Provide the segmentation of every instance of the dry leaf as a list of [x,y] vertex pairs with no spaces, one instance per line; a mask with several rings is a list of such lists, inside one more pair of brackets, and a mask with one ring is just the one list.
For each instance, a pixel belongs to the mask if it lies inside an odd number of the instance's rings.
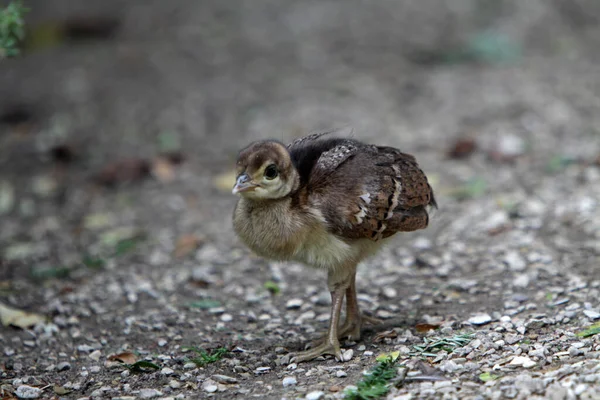
[[177,240],[174,252],[174,256],[178,258],[182,258],[186,256],[195,250],[199,247],[203,240],[202,238],[194,234],[187,234],[180,236]]
[[127,364],[134,364],[137,360],[137,358],[135,354],[130,352],[125,352],[117,354],[111,355],[107,358],[110,361],[116,361],[121,362]]
[[491,236],[495,236],[499,234],[503,233],[512,229],[512,226],[509,224],[504,224],[490,229],[488,229],[487,234]]
[[21,328],[26,329],[35,325],[39,323],[43,323],[46,321],[46,317],[39,314],[31,313],[9,307],[1,303],[0,304],[0,320],[4,326],[13,326]]
[[153,160],[152,167],[152,173],[156,179],[164,183],[172,182],[175,178],[175,171],[174,164],[169,160],[163,157],[159,156]]
[[420,324],[416,324],[415,329],[418,331],[416,332],[424,333],[433,330],[439,329],[440,325],[434,324],[422,323],[418,323]]
[[215,177],[213,181],[214,185],[219,189],[223,191],[229,192],[233,189],[236,179],[236,171],[229,171]]
[[373,342],[378,343],[382,342],[385,338],[395,338],[399,335],[398,334],[395,330],[388,330],[390,331],[385,331],[377,333],[373,338]]
[[101,185],[109,186],[113,186],[120,183],[136,181],[146,177],[150,171],[150,166],[148,160],[137,158],[130,158],[114,162],[107,165],[95,176],[94,180]]
[[447,153],[448,157],[456,159],[460,159],[465,158],[472,154],[476,149],[476,141],[472,138],[464,137],[456,140],[453,146]]

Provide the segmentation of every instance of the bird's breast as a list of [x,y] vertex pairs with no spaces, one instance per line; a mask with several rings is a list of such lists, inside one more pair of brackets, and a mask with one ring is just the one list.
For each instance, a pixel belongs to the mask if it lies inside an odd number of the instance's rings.
[[266,258],[281,260],[287,260],[291,259],[301,244],[306,230],[305,223],[294,213],[289,211],[287,202],[278,202],[265,205],[258,205],[251,201],[242,198],[238,203],[233,218],[234,229],[242,241],[257,254]]
[[290,209],[288,204],[284,202],[266,207],[258,207],[242,198],[236,208],[234,215],[234,229],[242,241],[257,254],[263,257],[278,260],[292,260],[304,263],[311,266],[329,269],[334,269],[358,262],[373,251],[372,247],[379,247],[379,244],[369,240],[359,240],[349,241],[334,234],[327,229],[327,223],[318,210],[306,209],[301,211]]

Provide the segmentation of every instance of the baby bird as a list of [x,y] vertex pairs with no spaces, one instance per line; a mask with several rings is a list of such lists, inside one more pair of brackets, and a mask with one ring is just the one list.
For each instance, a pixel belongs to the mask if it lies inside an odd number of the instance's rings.
[[[240,152],[237,161],[237,180],[232,192],[241,196],[233,214],[233,226],[240,239],[258,255],[275,260],[291,260],[327,270],[327,283],[332,302],[328,332],[321,343],[314,348],[294,354],[291,361],[302,362],[327,354],[333,355],[338,361],[343,361],[339,339],[346,338],[357,342],[361,336],[361,329],[365,323],[378,323],[376,319],[361,314],[357,300],[355,278],[358,263],[378,250],[388,238],[398,232],[414,231],[428,226],[428,207],[437,207],[432,189],[414,157],[394,148],[365,144],[353,139],[330,137],[326,131],[301,138],[286,146],[278,141],[270,140],[254,142]],[[346,317],[342,326],[338,327],[344,298],[346,299]]]

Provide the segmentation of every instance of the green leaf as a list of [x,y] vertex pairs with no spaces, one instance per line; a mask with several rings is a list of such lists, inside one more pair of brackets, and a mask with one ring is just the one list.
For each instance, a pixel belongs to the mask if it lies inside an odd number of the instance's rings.
[[394,352],[387,354],[383,354],[377,357],[377,365],[362,378],[357,384],[357,388],[353,390],[349,390],[345,392],[345,399],[356,400],[367,400],[376,399],[381,397],[388,393],[392,379],[396,377],[397,373],[396,362],[399,356],[399,352]]
[[67,267],[62,266],[60,267],[43,268],[37,267],[32,267],[30,271],[30,275],[33,279],[42,281],[50,279],[61,278],[66,278],[70,276],[72,269]]
[[499,377],[498,375],[492,374],[489,372],[485,372],[479,375],[479,379],[484,382],[486,382],[498,379]]
[[435,357],[439,351],[443,350],[449,353],[453,352],[455,348],[463,347],[470,343],[474,336],[471,334],[459,334],[452,337],[445,338],[439,337],[424,337],[423,340],[425,345],[413,345],[414,353],[415,356],[428,357]]
[[160,151],[165,153],[178,151],[181,150],[181,143],[179,135],[173,132],[163,132],[158,137],[158,144]]
[[276,282],[270,281],[268,281],[264,283],[264,288],[268,290],[272,295],[276,295],[280,293],[280,288]]
[[115,256],[120,256],[132,250],[136,247],[138,243],[137,239],[125,239],[118,242],[115,247]]
[[203,367],[209,364],[214,363],[222,359],[224,355],[228,353],[228,349],[222,347],[214,350],[209,353],[202,349],[195,347],[184,347],[183,350],[189,350],[193,351],[198,354],[198,357],[190,358],[186,360],[194,363],[199,367]]
[[0,11],[0,57],[7,56],[13,56],[19,54],[18,44],[24,37],[25,33],[24,28],[23,14],[29,10],[22,6],[22,1],[13,1],[6,7]]
[[92,256],[87,255],[83,257],[82,263],[89,268],[96,269],[100,269],[104,268],[105,264],[105,260],[104,260],[100,258],[96,258]]
[[462,200],[480,197],[486,193],[487,187],[487,183],[485,179],[476,177],[476,178],[471,179],[463,185],[455,188],[451,190],[450,194],[457,199]]
[[467,51],[474,59],[491,63],[502,63],[513,62],[519,59],[521,55],[521,48],[508,37],[498,32],[490,31],[484,31],[472,37],[467,46]]
[[584,330],[577,333],[576,332],[576,336],[585,338],[599,334],[600,334],[600,322],[599,322],[592,325]]
[[189,303],[191,304],[188,305],[193,308],[207,309],[221,306],[221,304],[219,301],[211,299],[206,299],[197,301]]
[[558,172],[577,161],[574,158],[566,156],[560,155],[554,155],[548,162],[546,168],[548,172],[553,173]]
[[152,362],[141,360],[142,361],[138,361],[133,364],[124,364],[127,368],[134,372],[151,372],[152,370],[156,370],[160,369],[160,367]]

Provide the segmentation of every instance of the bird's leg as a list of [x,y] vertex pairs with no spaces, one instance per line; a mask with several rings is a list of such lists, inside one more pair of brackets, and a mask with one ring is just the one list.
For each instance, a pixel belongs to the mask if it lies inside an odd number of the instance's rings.
[[357,297],[355,279],[356,281],[356,274],[354,273],[351,278],[350,284],[346,291],[346,319],[338,334],[338,339],[348,338],[349,340],[356,341],[360,340],[361,336],[361,330],[364,324],[367,323],[373,325],[380,324],[382,321],[376,318],[367,316],[360,313]]
[[323,341],[315,347],[308,350],[296,353],[292,357],[291,362],[298,362],[307,361],[322,355],[327,354],[334,355],[338,361],[343,361],[338,335],[338,327],[345,291],[349,284],[350,276],[346,275],[341,281],[335,272],[330,270],[328,278],[328,285],[330,289],[332,302],[329,326],[327,333]]

